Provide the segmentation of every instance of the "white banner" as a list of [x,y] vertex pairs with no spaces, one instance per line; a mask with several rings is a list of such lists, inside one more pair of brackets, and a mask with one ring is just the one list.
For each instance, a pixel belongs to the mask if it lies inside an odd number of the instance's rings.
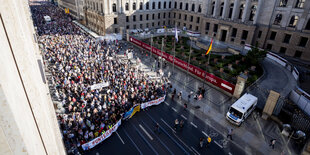
[[82,145],[83,150],[88,150],[94,147],[106,139],[112,135],[112,133],[116,131],[121,124],[121,120],[119,120],[113,127],[105,132],[105,133],[89,142]]
[[97,89],[101,89],[100,88],[109,86],[109,82],[103,82],[101,83],[95,84],[91,86],[91,90]]
[[161,103],[165,100],[165,96],[164,96],[160,98],[159,98],[155,100],[154,100],[144,103],[141,104],[141,109],[143,109],[147,107],[155,105],[159,105]]

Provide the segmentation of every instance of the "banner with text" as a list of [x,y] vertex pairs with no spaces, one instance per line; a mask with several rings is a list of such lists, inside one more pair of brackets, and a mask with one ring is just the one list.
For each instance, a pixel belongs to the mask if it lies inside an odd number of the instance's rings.
[[[174,60],[174,64],[181,68],[185,70],[188,68],[189,72],[197,76],[202,79],[203,79],[220,88],[232,94],[233,94],[235,87],[235,85],[228,82],[220,78],[201,69],[188,63],[181,60],[177,58],[173,59],[175,58],[173,56],[158,49],[154,47],[152,49],[152,53],[157,54],[155,55],[162,56],[166,60],[172,63],[173,63]],[[143,42],[132,37],[129,38],[130,42],[131,42],[138,46],[147,50],[151,51],[151,46]],[[141,108],[143,109],[142,106],[141,104]]]
[[143,109],[147,107],[155,105],[159,105],[161,103],[165,100],[165,96],[164,96],[162,97],[161,97],[155,100],[144,103],[141,104],[141,109]]
[[105,133],[89,142],[82,145],[83,150],[88,150],[94,147],[106,139],[112,135],[112,133],[116,131],[121,124],[121,120],[119,120],[114,126],[105,132]]

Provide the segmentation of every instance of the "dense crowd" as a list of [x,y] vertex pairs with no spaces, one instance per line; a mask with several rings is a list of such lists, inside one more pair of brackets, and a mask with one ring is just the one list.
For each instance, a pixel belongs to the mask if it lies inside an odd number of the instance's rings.
[[[65,146],[69,153],[77,153],[81,151],[81,145],[88,142],[102,134],[117,122],[122,116],[127,111],[134,105],[156,99],[163,95],[166,87],[165,83],[151,80],[139,70],[135,69],[129,62],[123,62],[115,56],[117,53],[123,51],[132,51],[132,48],[126,48],[125,43],[118,41],[97,41],[86,34],[72,22],[71,17],[55,6],[45,5],[31,6],[32,15],[35,27],[39,36],[39,43],[42,47],[43,54],[52,77],[52,82],[55,86],[56,90],[55,95],[62,105],[65,111],[57,114]],[[108,86],[95,89],[91,89],[91,85],[108,82]],[[53,21],[47,23],[42,16],[49,15]]]

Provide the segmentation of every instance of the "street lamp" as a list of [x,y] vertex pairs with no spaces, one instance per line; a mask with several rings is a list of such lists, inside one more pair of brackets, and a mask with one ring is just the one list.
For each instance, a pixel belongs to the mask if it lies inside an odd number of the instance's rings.
[[164,42],[164,38],[162,38],[162,42],[161,53],[161,58],[160,56],[161,60],[161,65],[160,68],[161,66],[161,71],[164,71],[162,70],[163,60],[163,54]]
[[191,55],[192,49],[192,40],[196,38],[190,37],[190,51],[188,60],[187,71],[187,76],[184,87],[184,90],[187,85],[189,78],[188,80],[189,74],[189,67]]

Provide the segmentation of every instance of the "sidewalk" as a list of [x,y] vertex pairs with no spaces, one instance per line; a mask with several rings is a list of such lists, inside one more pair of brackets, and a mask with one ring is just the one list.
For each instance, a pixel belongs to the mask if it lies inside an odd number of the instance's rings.
[[[182,91],[182,100],[178,100],[178,104],[182,104],[187,101],[188,94],[192,91],[195,93],[198,89],[199,86],[203,86],[206,90],[205,98],[199,101],[194,100],[192,96],[190,101],[188,105],[188,110],[213,128],[220,133],[225,137],[229,128],[234,128],[234,141],[228,141],[227,148],[232,143],[233,143],[241,148],[248,154],[281,154],[283,149],[287,152],[285,140],[281,137],[280,131],[278,127],[274,122],[270,121],[266,121],[258,117],[255,121],[253,114],[243,123],[241,127],[237,127],[228,122],[225,117],[228,108],[234,101],[232,98],[222,93],[209,85],[203,84],[201,80],[194,77],[190,75],[188,77],[186,72],[175,67],[175,71],[173,75],[169,79],[173,86],[178,92]],[[135,60],[138,56],[142,62],[142,70],[146,71],[149,74],[155,75],[155,72],[151,73],[151,67],[154,62],[154,58],[147,57],[139,52],[135,52]],[[164,73],[166,77],[169,71],[172,73],[172,64],[167,63],[167,67],[163,69]],[[274,150],[269,147],[269,143],[272,138],[278,139]],[[172,94],[168,94],[168,98],[170,98]],[[295,152],[290,152],[293,154]]]

